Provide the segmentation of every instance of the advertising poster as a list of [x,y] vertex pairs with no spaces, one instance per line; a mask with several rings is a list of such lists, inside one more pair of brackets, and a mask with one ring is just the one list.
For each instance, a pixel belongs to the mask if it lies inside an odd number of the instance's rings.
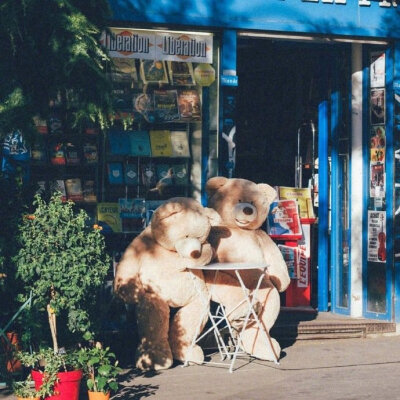
[[380,163],[370,163],[370,198],[384,198],[386,190],[385,189],[385,173],[384,164]]
[[386,260],[386,211],[368,211],[368,250],[367,248],[368,256],[368,261],[375,262],[384,263]]
[[372,88],[381,87],[385,86],[385,52],[373,52],[371,55],[370,79],[370,83]]
[[311,188],[303,188],[287,187],[279,186],[279,199],[282,200],[293,199],[297,200],[299,206],[300,214],[300,219],[304,219],[306,220],[315,218],[314,210],[313,208],[311,194]]
[[385,124],[385,89],[372,89],[370,95],[370,104],[371,114],[370,116],[372,125],[380,125]]

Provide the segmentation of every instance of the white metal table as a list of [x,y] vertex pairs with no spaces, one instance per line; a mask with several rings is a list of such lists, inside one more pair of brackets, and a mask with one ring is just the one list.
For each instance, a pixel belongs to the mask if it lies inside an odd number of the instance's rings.
[[[266,345],[271,349],[275,363],[279,364],[277,356],[272,347],[269,333],[259,319],[255,307],[258,291],[262,282],[268,271],[268,265],[263,265],[251,263],[213,263],[208,265],[188,268],[190,270],[211,270],[215,271],[214,280],[206,298],[199,287],[194,275],[192,275],[194,284],[203,301],[204,306],[204,310],[199,319],[199,323],[192,343],[192,347],[212,331],[215,337],[220,355],[222,361],[226,359],[230,360],[230,364],[210,361],[204,361],[204,363],[223,365],[229,365],[229,372],[233,372],[236,359],[242,347],[242,335],[249,323],[256,323],[265,341]],[[220,304],[214,313],[212,311],[209,306],[219,271],[234,271],[243,293],[242,299],[231,310],[227,310]],[[232,326],[229,320],[229,315],[244,303],[247,306],[243,322],[238,334],[234,334]],[[260,275],[255,288],[247,288],[240,273],[245,270],[260,270]],[[220,329],[226,326],[228,328],[230,339],[233,346],[233,353],[223,339]],[[200,335],[201,322],[207,313],[212,326]],[[186,359],[183,366],[187,366],[191,360]]]

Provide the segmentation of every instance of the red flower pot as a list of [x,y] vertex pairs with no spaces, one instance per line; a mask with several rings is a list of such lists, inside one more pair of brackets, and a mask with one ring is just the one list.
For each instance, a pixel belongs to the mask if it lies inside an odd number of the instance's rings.
[[[80,383],[83,374],[81,370],[75,370],[77,371],[59,372],[58,375],[58,381],[55,385],[54,390],[55,394],[51,396],[45,398],[45,400],[78,400],[79,396],[79,391]],[[31,374],[34,381],[36,390],[39,390],[43,380],[43,373],[39,371],[32,370]]]

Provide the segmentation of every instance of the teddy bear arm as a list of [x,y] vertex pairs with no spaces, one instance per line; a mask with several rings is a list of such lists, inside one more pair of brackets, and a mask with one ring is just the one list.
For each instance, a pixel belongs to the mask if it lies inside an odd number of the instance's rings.
[[260,245],[264,255],[264,258],[268,265],[268,274],[270,279],[276,288],[281,292],[286,290],[290,283],[290,279],[287,266],[285,261],[278,247],[272,239],[263,231],[259,230],[257,233],[257,236],[260,242]]

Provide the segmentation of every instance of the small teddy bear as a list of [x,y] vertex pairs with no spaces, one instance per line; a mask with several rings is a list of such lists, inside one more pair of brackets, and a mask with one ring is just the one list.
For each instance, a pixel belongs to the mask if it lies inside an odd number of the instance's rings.
[[[142,370],[156,370],[169,368],[175,359],[183,362],[187,359],[197,363],[203,362],[204,356],[202,349],[197,345],[191,346],[199,324],[200,315],[204,315],[205,306],[204,299],[208,299],[208,293],[202,270],[187,270],[192,266],[200,266],[208,264],[213,256],[213,250],[207,240],[212,224],[216,224],[221,219],[214,210],[203,207],[192,198],[175,197],[167,201],[155,210],[150,225],[138,236],[129,245],[117,267],[114,283],[114,292],[126,302],[135,304],[140,341],[136,353],[136,366]],[[179,309],[170,321],[170,308]],[[208,319],[206,315],[202,321],[200,333]]]
[[[276,191],[270,186],[266,184],[257,184],[245,179],[215,177],[208,180],[206,187],[208,198],[208,206],[216,210],[222,219],[222,224],[211,228],[209,240],[216,253],[215,261],[234,263],[245,262],[268,266],[268,274],[262,283],[257,295],[256,309],[260,320],[268,333],[275,322],[280,311],[280,299],[279,292],[286,290],[290,283],[287,266],[278,247],[266,233],[260,229],[267,217],[271,204],[276,196]],[[244,296],[234,271],[222,271],[217,276],[217,280],[214,285],[215,272],[206,270],[204,274],[212,295],[212,300],[221,303],[227,311],[234,309],[229,317],[233,325],[237,325],[244,310],[235,307]],[[265,360],[274,360],[279,359],[280,347],[275,339],[271,339],[274,354],[272,354],[270,346],[266,346],[264,338],[260,333],[257,325],[253,324],[245,329],[241,338],[245,351],[257,358]],[[241,271],[241,275],[247,288],[253,289],[260,274],[260,269]]]

